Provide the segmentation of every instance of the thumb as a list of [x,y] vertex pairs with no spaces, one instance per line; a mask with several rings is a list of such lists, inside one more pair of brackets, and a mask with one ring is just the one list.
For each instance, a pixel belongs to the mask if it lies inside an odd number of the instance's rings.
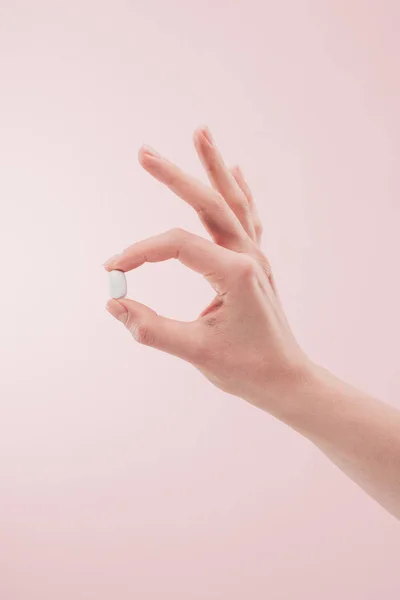
[[122,323],[123,323],[137,342],[172,354],[190,362],[194,362],[196,357],[198,345],[195,341],[201,339],[197,334],[199,322],[190,322],[186,323],[161,316],[147,306],[130,299],[113,299],[108,302],[106,307],[109,313]]

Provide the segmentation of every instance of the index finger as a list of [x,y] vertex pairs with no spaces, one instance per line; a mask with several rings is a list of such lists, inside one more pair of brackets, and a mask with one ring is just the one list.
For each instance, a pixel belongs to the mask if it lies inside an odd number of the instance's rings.
[[209,233],[217,243],[235,250],[244,250],[248,237],[240,221],[236,215],[230,208],[219,192],[186,173],[177,166],[157,153],[147,146],[143,146],[139,152],[139,160],[142,166],[154,177],[168,187],[195,210]]
[[181,229],[173,229],[164,233],[140,241],[125,249],[122,253],[111,258],[104,265],[107,271],[116,269],[126,272],[134,269],[142,265],[146,262],[152,263],[159,262],[174,258],[191,269],[201,274],[212,282],[214,287],[217,286],[219,293],[224,286],[223,282],[227,279],[228,274],[232,268],[236,253],[217,245],[210,241]]

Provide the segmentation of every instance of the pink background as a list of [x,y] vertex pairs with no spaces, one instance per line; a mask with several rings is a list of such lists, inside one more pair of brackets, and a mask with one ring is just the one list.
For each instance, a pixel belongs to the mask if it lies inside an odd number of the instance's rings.
[[[400,2],[359,0],[209,1],[0,0],[0,247],[2,256],[0,422],[0,596],[2,600],[160,599],[300,600],[396,600],[399,596],[400,528],[395,520],[363,493],[307,441],[260,411],[215,389],[188,364],[136,344],[104,310],[108,281],[101,265],[106,258],[136,240],[176,226],[203,232],[191,209],[143,172],[136,161],[137,148],[145,141],[198,176],[204,177],[190,140],[195,126],[208,123],[229,162],[240,162],[254,190],[265,227],[264,247],[272,262],[286,310],[297,336],[312,358],[353,383],[400,407],[399,321],[400,75]],[[213,295],[205,282],[175,263],[147,266],[129,276],[130,294],[167,315],[191,319]]]

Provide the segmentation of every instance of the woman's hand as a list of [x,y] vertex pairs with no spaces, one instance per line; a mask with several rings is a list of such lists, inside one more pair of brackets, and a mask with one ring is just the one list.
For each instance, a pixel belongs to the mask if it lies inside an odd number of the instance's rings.
[[131,299],[109,300],[107,307],[110,313],[123,323],[137,341],[170,353],[190,362],[220,389],[241,397],[275,414],[281,413],[280,398],[290,397],[290,387],[307,378],[311,363],[297,344],[289,326],[279,299],[269,263],[259,246],[262,230],[252,195],[239,167],[228,170],[207,128],[199,128],[194,135],[195,147],[212,185],[206,185],[186,173],[150,148],[142,147],[139,152],[140,164],[154,177],[166,185],[177,195],[193,207],[212,238],[213,242],[180,229],[174,229],[134,244],[105,263],[106,270],[118,269],[127,272],[147,262],[157,262],[175,258],[204,276],[215,290],[216,296],[194,322],[179,322],[158,315],[151,309]]
[[228,170],[208,131],[200,128],[194,135],[195,146],[213,187],[205,186],[148,148],[142,148],[139,155],[142,166],[195,209],[214,242],[177,229],[134,244],[119,255],[106,262],[106,269],[131,270],[145,263],[177,258],[188,267],[202,274],[216,291],[215,299],[194,322],[184,323],[161,317],[149,308],[132,300],[111,300],[107,307],[111,314],[121,321],[138,341],[178,356],[192,363],[215,385],[266,410],[308,438],[354,481],[396,517],[400,519],[400,412],[356,389],[310,361],[298,345],[290,329],[279,299],[269,263],[259,247],[261,227],[250,191],[239,169]]

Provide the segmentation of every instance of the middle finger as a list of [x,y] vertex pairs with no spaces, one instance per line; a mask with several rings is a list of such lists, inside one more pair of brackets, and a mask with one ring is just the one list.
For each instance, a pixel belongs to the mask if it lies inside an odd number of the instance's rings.
[[226,166],[222,156],[214,141],[210,132],[207,127],[203,127],[196,130],[194,134],[194,144],[200,159],[206,171],[208,177],[212,185],[224,198],[228,205],[237,217],[250,238],[255,241],[256,237],[252,215],[245,195],[230,171]]

